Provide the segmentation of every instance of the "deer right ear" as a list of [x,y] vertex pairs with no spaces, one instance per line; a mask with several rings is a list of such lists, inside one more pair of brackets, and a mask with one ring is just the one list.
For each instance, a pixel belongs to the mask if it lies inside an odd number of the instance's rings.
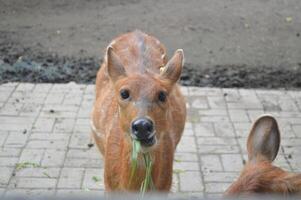
[[115,82],[119,79],[126,76],[126,72],[123,65],[122,64],[118,56],[114,52],[112,47],[110,45],[107,49],[107,67],[109,76],[112,81]]
[[248,137],[247,146],[249,161],[254,162],[262,161],[263,160],[267,160],[271,162],[276,158],[279,149],[280,143],[280,134],[277,122],[275,118],[269,115],[264,115],[260,117],[255,121],[251,130]]

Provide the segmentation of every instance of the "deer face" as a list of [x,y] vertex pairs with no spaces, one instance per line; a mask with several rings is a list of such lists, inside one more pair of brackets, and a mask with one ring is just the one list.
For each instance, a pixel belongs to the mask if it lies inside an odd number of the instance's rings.
[[248,160],[237,181],[234,182],[227,190],[225,194],[229,196],[249,195],[252,194],[259,193],[290,194],[294,194],[301,191],[301,175],[289,173],[277,167],[272,165],[272,161],[276,158],[280,144],[280,134],[277,122],[272,116],[266,115],[256,120],[249,134],[247,144],[248,156]]
[[108,67],[108,73],[110,78],[114,85],[115,93],[119,107],[120,125],[124,132],[129,133],[132,138],[140,141],[143,147],[151,147],[155,145],[157,141],[166,130],[167,126],[167,117],[169,109],[169,96],[180,75],[183,61],[183,52],[179,49],[167,64],[161,74],[154,74],[150,72],[131,74],[132,75],[127,75],[126,71],[118,57],[109,46],[107,55]]

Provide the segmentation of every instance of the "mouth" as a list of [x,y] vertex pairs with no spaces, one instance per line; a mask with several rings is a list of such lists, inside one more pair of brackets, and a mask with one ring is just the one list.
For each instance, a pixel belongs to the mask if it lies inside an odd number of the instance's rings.
[[145,147],[150,147],[154,145],[155,145],[156,141],[156,138],[154,134],[153,136],[146,139],[144,139],[140,140],[141,145]]

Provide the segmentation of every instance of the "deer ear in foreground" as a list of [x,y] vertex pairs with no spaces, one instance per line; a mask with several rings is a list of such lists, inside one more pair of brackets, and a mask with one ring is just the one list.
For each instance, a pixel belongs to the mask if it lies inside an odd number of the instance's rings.
[[259,162],[263,160],[271,161],[272,162],[276,157],[279,149],[280,143],[280,134],[277,122],[272,116],[266,115],[257,119],[254,124],[249,134],[248,140],[247,144],[248,156],[249,161],[254,162]]
[[280,144],[280,134],[277,122],[275,118],[269,115],[265,115],[258,118],[254,123],[249,134],[247,144],[248,156],[248,160],[239,177],[236,181],[232,183],[225,193],[225,196],[236,196],[258,194],[275,194],[282,195],[301,194],[301,174],[295,174],[287,172],[278,167],[272,165],[272,161],[276,158]]

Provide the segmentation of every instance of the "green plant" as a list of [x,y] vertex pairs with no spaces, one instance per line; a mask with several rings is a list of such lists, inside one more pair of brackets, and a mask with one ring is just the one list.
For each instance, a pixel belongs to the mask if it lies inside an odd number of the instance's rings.
[[[145,177],[141,185],[140,190],[141,195],[144,196],[145,192],[149,189],[155,189],[152,179],[151,173],[152,169],[152,162],[150,153],[143,153],[142,152],[145,165],[145,171],[146,169],[145,176]],[[138,158],[139,154],[141,151],[141,145],[139,141],[133,139],[132,144],[131,165],[131,168],[130,181],[129,183],[131,186],[132,180],[136,172],[138,163]]]

